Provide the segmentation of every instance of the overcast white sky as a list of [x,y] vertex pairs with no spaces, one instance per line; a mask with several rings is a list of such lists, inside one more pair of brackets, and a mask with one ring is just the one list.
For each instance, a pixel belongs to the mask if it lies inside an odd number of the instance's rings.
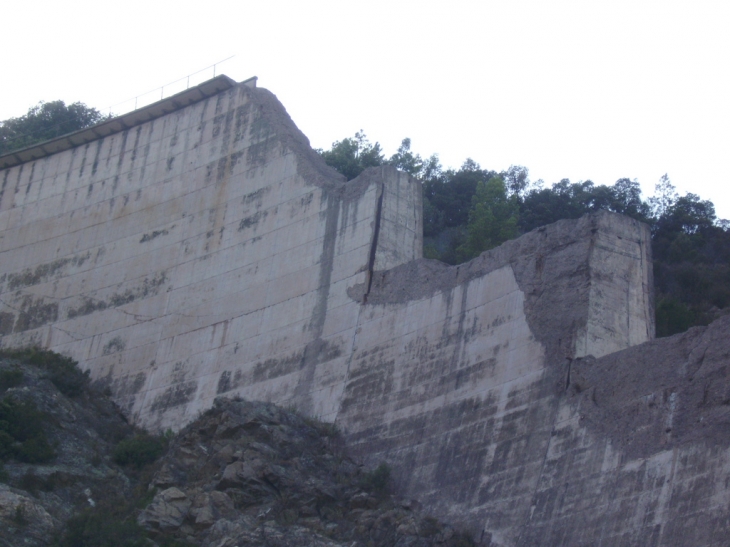
[[[682,193],[688,190],[714,202],[719,216],[730,219],[730,168],[730,0],[480,1],[227,1],[127,1],[120,3],[74,1],[7,1],[2,10],[3,84],[0,88],[0,119],[22,115],[37,101],[63,99],[105,109],[235,54],[217,70],[239,81],[257,75],[260,84],[277,95],[314,147],[325,147],[362,129],[390,155],[404,137],[411,137],[414,150],[426,156],[437,152],[445,166],[457,167],[469,156],[488,169],[503,170],[514,164],[528,166],[532,178],[552,183],[564,178],[610,184],[620,177],[638,178],[647,196],[665,172]],[[192,84],[211,77],[212,70],[194,77]],[[117,113],[132,106],[129,102],[114,109]]]

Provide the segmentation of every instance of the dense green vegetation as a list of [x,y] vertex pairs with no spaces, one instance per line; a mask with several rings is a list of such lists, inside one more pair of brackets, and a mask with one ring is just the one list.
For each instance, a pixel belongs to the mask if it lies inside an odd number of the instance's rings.
[[164,436],[154,436],[146,433],[142,433],[130,438],[120,441],[114,449],[113,458],[115,462],[120,465],[129,465],[139,469],[155,461],[162,455],[166,448],[168,439]]
[[[60,392],[69,397],[76,397],[82,394],[89,384],[89,372],[79,370],[77,362],[70,358],[48,350],[31,347],[29,348],[0,350],[0,358],[15,359],[37,367],[45,371],[46,376]],[[17,372],[8,371],[0,375],[0,385],[4,380],[5,376],[17,376]]]
[[95,109],[78,102],[67,105],[62,100],[48,102],[42,102],[35,106],[30,108],[24,116],[0,121],[0,155],[94,125],[108,118]]
[[654,269],[657,336],[667,336],[697,325],[705,325],[717,318],[730,303],[730,222],[717,220],[713,203],[691,193],[679,197],[667,174],[657,183],[654,195],[644,200],[638,181],[622,177],[612,185],[597,185],[590,181],[572,182],[566,178],[547,187],[542,181],[530,182],[528,168],[515,165],[503,173],[485,169],[469,158],[459,169],[443,169],[436,155],[426,159],[412,152],[410,139],[404,139],[396,154],[386,159],[378,142],[371,144],[361,130],[352,138],[335,142],[330,150],[319,151],[327,163],[351,179],[368,167],[390,164],[422,180],[424,193],[424,256],[453,264],[462,263],[508,240],[540,226],[564,219],[574,219],[591,212],[605,210],[627,215],[647,223],[651,227]]

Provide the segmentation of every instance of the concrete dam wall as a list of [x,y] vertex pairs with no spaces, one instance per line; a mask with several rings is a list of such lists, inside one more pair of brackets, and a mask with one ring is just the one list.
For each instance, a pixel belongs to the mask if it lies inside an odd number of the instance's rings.
[[[542,227],[456,268],[422,258],[422,202],[420,182],[389,167],[372,168],[350,182],[325,165],[273,95],[249,81],[239,85],[221,76],[154,105],[81,132],[0,158],[0,342],[4,348],[37,345],[75,357],[94,379],[109,386],[122,409],[132,420],[151,429],[181,428],[222,395],[272,401],[337,424],[352,450],[370,463],[389,462],[397,486],[436,514],[467,526],[484,545],[713,545],[728,532],[728,452],[720,433],[710,446],[700,434],[680,440],[663,432],[637,449],[624,437],[633,431],[622,405],[645,418],[647,424],[683,421],[682,395],[666,382],[659,388],[650,378],[614,385],[601,379],[662,368],[649,349],[691,342],[651,341],[654,337],[650,237],[646,225],[606,212]],[[695,503],[711,530],[675,522],[683,503]],[[630,354],[634,369],[615,359]],[[718,364],[709,376],[724,379]],[[724,422],[713,414],[717,432]]]

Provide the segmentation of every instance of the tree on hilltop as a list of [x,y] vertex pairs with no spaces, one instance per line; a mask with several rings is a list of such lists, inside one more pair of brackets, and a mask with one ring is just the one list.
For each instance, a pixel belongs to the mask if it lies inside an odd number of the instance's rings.
[[340,141],[335,141],[330,150],[317,150],[327,164],[334,168],[350,180],[355,179],[365,168],[383,165],[385,161],[380,144],[378,143],[371,144],[362,129],[351,138],[345,138]]
[[67,105],[61,100],[49,102],[41,102],[28,110],[27,114],[16,118],[11,118],[0,122],[0,155],[76,131],[92,126],[110,117],[104,115],[96,109],[79,102]]

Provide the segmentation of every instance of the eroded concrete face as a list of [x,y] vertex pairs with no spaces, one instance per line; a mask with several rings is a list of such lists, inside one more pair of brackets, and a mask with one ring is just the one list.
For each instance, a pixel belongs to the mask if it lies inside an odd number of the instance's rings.
[[[699,496],[708,508],[727,502],[720,488],[699,485],[701,467],[721,482],[729,477],[726,448],[717,442],[708,453],[698,436],[673,445],[653,429],[653,444],[637,446],[622,440],[633,429],[629,422],[614,430],[607,426],[627,399],[639,409],[647,394],[619,395],[636,385],[612,386],[590,371],[612,374],[616,352],[651,340],[654,334],[650,245],[647,226],[606,212],[543,227],[455,268],[422,257],[422,201],[419,182],[389,167],[370,169],[349,183],[324,164],[269,91],[239,86],[208,99],[83,146],[0,171],[0,333],[4,348],[35,344],[73,356],[97,381],[108,384],[122,408],[135,422],[153,429],[180,428],[222,396],[272,401],[337,424],[352,450],[369,463],[390,462],[397,485],[435,514],[469,527],[485,545],[634,545],[639,539],[665,545],[674,501]],[[666,394],[662,408],[676,408],[683,396]],[[611,363],[591,370],[588,363]]]
[[648,230],[643,225],[615,215],[604,213],[541,228],[484,254],[464,266],[451,267],[428,260],[416,260],[375,275],[366,306],[362,312],[349,376],[337,422],[347,431],[350,447],[371,463],[391,461],[399,487],[442,516],[465,525],[490,545],[534,545],[522,537],[533,511],[535,495],[545,478],[546,454],[553,450],[556,425],[561,419],[573,361],[584,354],[601,355],[653,338],[653,315],[650,298],[651,285]]
[[530,507],[530,514],[518,536],[520,545],[603,545],[726,546],[730,531],[728,517],[730,472],[729,399],[730,320],[727,316],[706,327],[694,328],[686,333],[636,346],[598,359],[590,357],[573,362],[567,387],[560,399],[550,441]]

